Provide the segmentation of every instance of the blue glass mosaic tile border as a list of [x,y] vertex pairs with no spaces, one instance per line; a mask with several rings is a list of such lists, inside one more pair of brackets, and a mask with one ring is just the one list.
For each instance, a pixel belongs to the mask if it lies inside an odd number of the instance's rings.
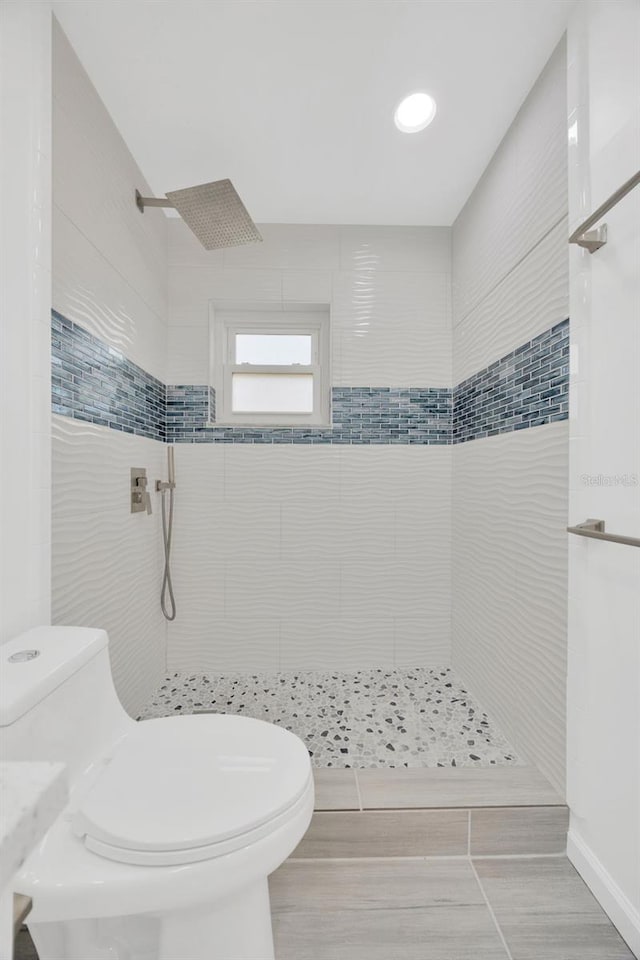
[[561,322],[453,388],[334,387],[332,391],[332,427],[236,427],[215,425],[215,390],[205,385],[165,385],[79,326],[53,310],[52,315],[52,407],[53,413],[170,443],[339,444],[453,444],[536,426],[568,418],[569,362],[569,319]]
[[453,444],[545,424],[568,418],[569,380],[569,319],[549,329],[461,383],[454,390],[454,409]]
[[58,313],[52,310],[51,334],[52,344],[52,412],[124,432],[162,441],[166,440],[166,389],[165,385],[96,337]]
[[300,444],[447,444],[451,442],[452,426],[452,391],[448,388],[333,387],[332,392],[332,427],[256,427],[215,426],[208,422],[209,405],[211,405],[211,419],[215,418],[215,390],[206,386],[179,385],[167,387],[167,441],[171,443],[196,442],[254,443],[259,444],[285,443]]

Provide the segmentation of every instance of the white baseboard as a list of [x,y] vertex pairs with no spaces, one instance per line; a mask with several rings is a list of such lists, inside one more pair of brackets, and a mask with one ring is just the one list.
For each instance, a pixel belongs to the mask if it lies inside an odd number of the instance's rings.
[[640,957],[640,911],[635,907],[613,879],[596,856],[576,831],[571,827],[567,842],[567,856],[629,946],[636,957]]

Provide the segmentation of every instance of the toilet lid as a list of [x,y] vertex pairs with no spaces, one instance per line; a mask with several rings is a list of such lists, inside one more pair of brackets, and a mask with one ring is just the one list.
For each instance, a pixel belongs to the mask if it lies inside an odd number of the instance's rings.
[[311,778],[310,758],[301,739],[276,725],[245,717],[221,715],[198,715],[143,721],[117,747],[112,758],[80,804],[72,820],[73,831],[92,850],[111,859],[132,863],[183,863],[213,857],[248,843],[274,828],[284,813],[297,805],[309,789]]

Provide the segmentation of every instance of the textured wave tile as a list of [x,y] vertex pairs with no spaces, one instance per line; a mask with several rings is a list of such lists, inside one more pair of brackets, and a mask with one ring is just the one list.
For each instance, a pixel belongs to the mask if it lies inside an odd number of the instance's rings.
[[[169,627],[169,663],[204,670],[219,661],[234,669],[298,669],[393,665],[396,651],[403,663],[426,665],[447,662],[450,642],[451,496],[452,447],[321,448],[208,445],[180,445],[176,450],[177,481],[174,575],[180,612],[177,622]],[[261,617],[269,621],[269,639],[261,643],[254,630]],[[276,620],[277,639],[270,634]],[[247,622],[246,639],[241,624]]]
[[405,615],[427,619],[432,611],[446,609],[450,607],[450,568],[448,563],[441,563],[437,556],[423,556],[380,563],[377,557],[363,555],[355,560],[343,559],[340,565],[340,611],[346,617],[360,617],[373,614]]
[[[250,650],[253,656],[257,651],[250,642],[251,630],[247,630],[247,643],[237,646],[235,638],[232,646],[226,647],[226,642],[232,635],[226,628],[224,596],[225,570],[224,565],[213,560],[210,555],[193,551],[191,561],[185,560],[186,554],[172,565],[174,590],[177,607],[176,620],[167,626],[167,662],[176,668],[203,669],[218,669],[217,663],[228,663],[228,669],[250,669],[249,661],[243,654],[243,650]],[[272,669],[277,660],[269,659],[266,666]],[[265,637],[269,630],[265,626]],[[265,610],[264,619],[268,619]]]
[[159,503],[154,494],[154,515],[129,513],[130,467],[145,466],[150,480],[165,476],[165,446],[158,442],[55,416],[53,422],[52,587],[54,623],[98,627],[108,630],[113,674],[117,690],[126,709],[135,714],[157,683],[165,658],[165,623],[160,612],[161,556]]
[[397,559],[411,559],[415,557],[435,557],[441,566],[449,566],[451,557],[451,481],[443,481],[442,487],[433,494],[425,493],[423,501],[416,504],[400,501],[394,510],[395,536],[395,554]]
[[443,593],[444,601],[439,604],[437,608],[431,606],[427,617],[412,617],[408,614],[394,617],[394,665],[400,669],[411,667],[427,667],[432,668],[451,661],[451,608],[446,589]]
[[168,660],[179,656],[181,664],[190,666],[197,660],[205,666],[217,660],[228,662],[228,654],[233,655],[234,646],[227,648],[218,631],[225,618],[224,589],[225,565],[225,550],[232,549],[227,539],[220,538],[219,521],[223,514],[224,468],[226,449],[220,445],[208,445],[207,450],[195,445],[179,445],[175,450],[176,479],[174,532],[172,550],[172,570],[178,613],[176,621],[167,625]]
[[367,384],[406,387],[421,383],[448,387],[451,383],[451,312],[449,275],[412,272],[368,272],[334,273],[332,311],[332,337],[338,349],[338,361],[332,372],[333,385]]
[[315,501],[328,495],[336,496],[340,488],[341,449],[337,447],[273,446],[236,445],[232,444],[225,447],[225,500],[238,502],[274,500],[278,502]]
[[318,670],[352,670],[394,666],[393,618],[389,616],[367,617],[360,619],[340,619],[335,612],[329,610],[326,618],[309,619],[304,617],[282,619],[280,631],[280,671]]
[[352,447],[339,451],[340,461],[340,497],[346,501],[356,501],[370,497],[384,499],[395,506],[415,505],[417,509],[424,499],[442,492],[442,482],[451,478],[452,450],[451,446],[417,445],[413,446],[379,447],[374,446]]
[[[193,477],[186,478],[183,469],[182,478],[177,474],[177,488],[175,494],[175,513],[174,556],[179,567],[184,563],[186,572],[192,569],[194,576],[206,578],[206,571],[197,565],[208,559],[212,564],[241,559],[257,561],[267,561],[278,559],[280,551],[280,504],[265,502],[247,502],[244,506],[235,502],[231,503],[208,496],[205,490],[194,492]],[[190,559],[190,550],[195,552]]]
[[[566,222],[567,210],[565,157],[560,156],[540,190],[536,193],[530,182],[519,182],[514,185],[501,179],[494,189],[504,191],[510,198],[510,206],[498,216],[490,203],[487,210],[474,209],[471,225],[456,221],[454,228],[453,311],[455,323],[459,323],[527,256],[530,251],[561,223]],[[562,123],[558,128],[556,139],[560,145],[550,149],[554,155],[565,149],[566,124]],[[529,222],[538,229],[518,233]],[[543,188],[548,188],[552,185],[551,195],[545,196]],[[473,241],[481,247],[483,253],[478,254]]]
[[284,301],[330,304],[332,297],[332,275],[330,271],[310,270],[285,270],[282,274],[282,295]]
[[454,546],[453,665],[511,735],[518,748],[562,791],[564,785],[567,556],[566,534],[568,433],[565,422],[454,447],[453,542]]
[[181,218],[166,218],[166,223],[168,250],[168,263],[171,273],[171,268],[182,266],[202,266],[214,269],[221,269],[223,265],[223,249],[206,250]]
[[129,285],[94,246],[58,207],[53,207],[53,231],[55,242],[53,254],[52,295],[54,309],[127,356],[130,360],[162,380],[166,379],[166,353],[164,315],[157,314],[146,303],[133,286]]
[[395,518],[393,506],[382,501],[367,502],[364,497],[353,505],[329,498],[320,503],[311,505],[299,504],[282,504],[282,556],[289,559],[319,557],[337,560],[342,557],[351,556],[373,555],[382,558],[392,557],[395,549]]
[[451,231],[449,227],[437,227],[421,226],[409,227],[346,225],[340,228],[340,269],[347,271],[412,271],[436,273],[446,273],[450,272],[451,248]]
[[280,670],[280,621],[266,616],[235,618],[223,616],[213,616],[203,603],[183,595],[181,599],[181,617],[168,626],[169,645],[167,665],[169,670],[174,670],[216,675],[222,672],[242,672],[253,675],[256,671],[271,672]]
[[206,384],[209,379],[209,334],[205,315],[202,323],[191,325],[172,325],[167,328],[167,365],[165,381],[169,384]]
[[[137,182],[142,191],[148,188],[128,149],[62,31],[54,23],[53,50],[55,87],[53,105],[53,187],[57,205],[85,236],[89,237],[105,259],[135,289],[157,316],[164,316],[166,280],[166,226],[164,213],[159,210],[148,210],[142,217],[131,199],[132,184]],[[54,248],[54,271],[57,252]]]
[[566,215],[567,205],[566,148],[566,59],[564,41],[561,41],[529,95],[453,227],[453,311],[456,322],[464,318],[494,286],[512,270],[534,245]]
[[487,766],[519,763],[518,758],[496,724],[482,709],[457,676],[447,668],[427,670],[420,667],[402,670],[384,669],[326,673],[302,671],[294,674],[212,675],[178,673],[165,678],[143,711],[143,718],[189,713],[201,709],[260,718],[283,726],[304,739],[315,767],[388,767]]
[[196,518],[200,515],[204,516],[224,498],[225,461],[228,449],[221,445],[212,445],[205,448],[199,445],[178,445],[174,450],[176,477],[183,495],[180,500],[180,511]]
[[[180,605],[179,633],[183,638],[200,636],[203,646],[208,642],[208,638],[218,621],[225,617],[225,592],[226,564],[222,563],[203,540],[198,540],[193,534],[193,530],[185,528],[179,538],[183,549],[176,549],[175,558],[172,563],[172,577],[175,596]],[[176,631],[171,631],[174,637]]]
[[174,268],[169,272],[168,291],[168,309],[170,322],[177,323],[186,315],[192,324],[195,318],[200,317],[207,323],[209,301],[216,300],[257,301],[280,302],[282,298],[282,272],[274,269],[240,269],[226,270],[201,266],[182,265]]
[[[462,321],[454,326],[454,382],[459,383],[567,317],[569,313],[568,296],[568,257],[566,237],[566,221],[564,220],[515,267]],[[544,284],[539,283],[541,276],[545,278]]]
[[336,608],[340,582],[338,565],[332,561],[255,561],[228,561],[225,567],[225,612],[232,617],[257,617],[261,615],[287,617],[292,616],[325,617]]
[[333,225],[297,224],[260,224],[259,228],[264,241],[260,244],[225,249],[223,253],[223,261],[225,269],[277,268],[282,269],[308,269],[314,267],[320,270],[330,270],[337,269],[339,265],[339,227]]
[[227,271],[240,270],[287,270],[293,272],[312,269],[328,271],[339,268],[339,227],[330,225],[294,224],[257,224],[263,239],[261,243],[216,251],[205,251],[181,220],[173,219],[168,222],[169,252],[170,266],[203,266]]

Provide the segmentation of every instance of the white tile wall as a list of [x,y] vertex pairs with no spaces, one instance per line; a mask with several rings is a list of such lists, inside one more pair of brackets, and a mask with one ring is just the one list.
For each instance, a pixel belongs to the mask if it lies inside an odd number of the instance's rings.
[[[581,153],[587,175],[577,179],[583,190],[588,191],[591,209],[596,208],[623,183],[638,170],[638,55],[638,6],[631,0],[622,0],[613,11],[606,4],[591,0],[589,4],[588,42],[589,48],[588,79],[592,84],[592,88],[588,95],[581,95],[571,103],[571,108],[583,111],[588,117],[589,158]],[[597,84],[597,92],[593,88],[593,82]],[[602,83],[606,77],[606,88]]]
[[123,349],[128,357],[162,380],[165,376],[167,252],[166,217],[160,209],[139,212],[134,201],[135,189],[149,190],[127,148],[57,22],[54,19],[53,106],[54,139],[53,194],[56,211],[55,232],[54,307],[114,347]]
[[135,715],[150,695],[165,670],[165,628],[159,605],[162,570],[158,495],[153,494],[153,515],[129,513],[129,467],[146,467],[151,486],[154,480],[165,476],[165,447],[160,443],[62,417],[53,416],[53,560],[52,585],[54,623],[98,627],[108,630],[113,676],[123,706]]
[[[561,423],[454,446],[453,458],[453,610],[452,661],[481,701],[495,714],[517,749],[539,766],[561,792],[565,781],[566,592],[567,424]],[[555,51],[453,227],[454,380],[458,382],[568,316],[566,92],[565,41]]]
[[[113,265],[77,227],[62,208],[56,205],[53,211],[53,228],[55,240],[55,268],[53,276],[53,303],[56,310],[68,317],[160,379],[164,379],[166,364],[166,329],[165,318],[158,315],[138,293],[133,272],[126,280]],[[160,220],[158,227],[163,230],[164,224]]]
[[[450,525],[451,449],[436,447],[367,447],[228,445],[177,446],[179,477],[174,563],[180,615],[169,631],[169,664],[176,669],[348,669],[373,666],[448,663],[450,647]],[[263,244],[207,254],[180,221],[169,222],[169,334],[168,381],[206,383],[208,303],[211,299],[332,302],[332,382],[339,386],[447,386],[451,384],[450,232],[447,228],[262,225]]]
[[[636,955],[640,955],[640,651],[640,551],[630,547],[570,538],[569,558],[568,791],[571,814],[568,854]],[[640,537],[640,326],[640,192],[638,187],[606,215],[608,244],[592,256],[575,248],[571,251],[571,317],[570,520],[575,524],[589,517],[604,518],[608,530]],[[569,172],[570,222],[574,227],[640,167],[640,118],[637,107],[640,76],[640,6],[631,0],[614,4],[593,0],[576,8],[569,30],[569,125],[572,129]]]
[[40,0],[26,4],[15,1],[0,4],[0,143],[0,275],[2,279],[0,338],[0,523],[0,643],[35,625],[50,623],[50,403],[49,392],[51,277],[51,103],[51,4]]
[[340,227],[340,269],[348,271],[380,271],[449,274],[451,267],[451,230],[446,227],[376,227],[355,225]]
[[180,220],[169,221],[169,351],[167,375],[169,382],[206,382],[206,357],[201,348],[208,321],[208,302],[213,299],[278,302],[285,300],[332,303],[333,384],[340,385],[399,386],[449,386],[452,378],[450,248],[450,232],[447,228],[268,225],[259,226],[265,238],[262,244],[206,253]]
[[537,81],[453,227],[453,292],[455,323],[460,322],[566,215],[567,200],[566,145],[566,52],[563,38]]
[[460,382],[553,325],[569,317],[569,303],[567,221],[564,217],[525,258],[464,317],[455,324],[453,338],[454,368],[454,383]]
[[[60,28],[54,20],[53,45],[54,127],[53,171],[54,202],[53,307],[162,380],[166,375],[166,222],[162,211],[139,213],[133,201],[135,188],[147,189],[137,167]],[[135,716],[165,670],[166,627],[159,608],[161,548],[159,502],[152,517],[129,514],[130,467],[147,466],[150,482],[166,475],[164,444],[56,417],[53,435],[53,622],[105,627],[110,633],[112,663],[117,690],[126,708]],[[45,324],[49,342],[49,317]]]
[[334,385],[409,386],[451,386],[452,345],[450,301],[450,278],[448,274],[411,271],[362,270],[334,272],[331,314],[334,358],[333,379]]
[[[285,670],[353,670],[395,666],[394,643],[394,618],[388,615],[343,619],[337,614],[332,616],[330,610],[326,617],[314,619],[303,617],[282,620],[280,627],[280,669]],[[421,617],[422,630],[420,646],[415,649],[416,658],[411,664],[419,663],[424,657],[425,640],[424,621]]]
[[177,502],[174,565],[179,617],[169,628],[169,664],[173,669],[242,670],[350,669],[398,664],[435,665],[449,662],[450,608],[450,537],[451,449],[446,447],[332,447],[224,445],[177,445]]
[[567,499],[568,425],[563,422],[459,445],[454,448],[453,540],[454,544],[453,605],[453,663],[486,708],[495,716],[519,752],[536,764],[551,781],[562,788],[565,776],[565,727],[567,548]]

